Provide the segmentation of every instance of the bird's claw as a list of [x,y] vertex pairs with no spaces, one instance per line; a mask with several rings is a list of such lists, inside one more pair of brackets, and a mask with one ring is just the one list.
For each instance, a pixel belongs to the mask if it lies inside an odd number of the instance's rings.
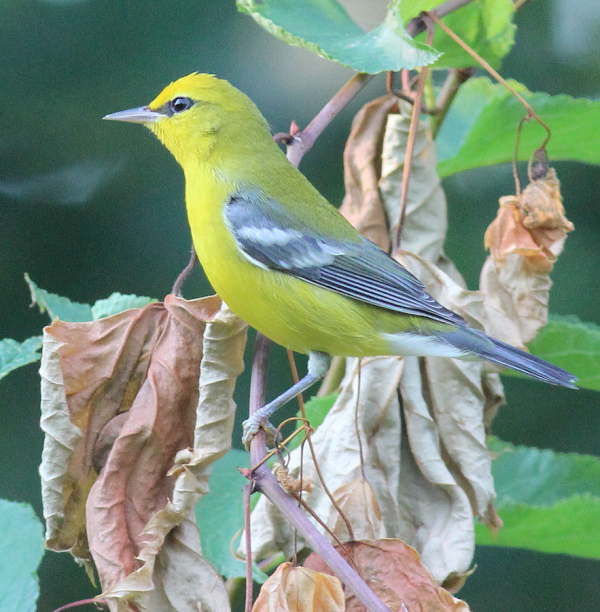
[[248,449],[251,441],[258,431],[261,425],[260,419],[258,419],[254,416],[253,416],[243,422],[242,425],[243,429],[242,442],[247,449]]
[[242,441],[247,450],[249,447],[250,443],[260,428],[263,428],[269,437],[274,440],[277,433],[276,429],[268,420],[268,418],[261,418],[255,414],[242,423],[243,429]]

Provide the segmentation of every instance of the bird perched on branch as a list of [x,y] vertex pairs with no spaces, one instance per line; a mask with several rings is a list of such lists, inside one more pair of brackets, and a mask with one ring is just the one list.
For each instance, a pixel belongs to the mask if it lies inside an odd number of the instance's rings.
[[575,377],[563,369],[468,327],[463,318],[439,304],[425,290],[424,285],[401,265],[360,234],[287,159],[272,138],[267,123],[253,102],[230,84],[211,75],[194,73],[170,84],[149,105],[107,115],[105,119],[146,124],[181,164],[185,175],[187,212],[196,252],[213,288],[235,313],[266,336],[285,347],[309,355],[307,375],[244,423],[244,442],[248,442],[261,425],[265,425],[275,410],[324,376],[332,355],[347,356],[404,355],[461,357],[476,356],[526,374],[547,383],[574,388]]

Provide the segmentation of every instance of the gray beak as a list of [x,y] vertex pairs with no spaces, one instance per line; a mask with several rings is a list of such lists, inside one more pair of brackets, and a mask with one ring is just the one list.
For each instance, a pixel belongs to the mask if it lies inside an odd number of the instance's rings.
[[153,111],[147,106],[143,106],[109,114],[103,117],[104,120],[108,120],[128,122],[144,124],[153,123],[164,117],[163,114]]

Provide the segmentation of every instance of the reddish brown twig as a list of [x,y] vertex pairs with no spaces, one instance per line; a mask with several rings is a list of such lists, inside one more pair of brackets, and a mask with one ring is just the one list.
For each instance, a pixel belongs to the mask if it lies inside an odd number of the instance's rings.
[[[354,533],[351,524],[330,491],[322,474],[310,435],[307,435],[307,440],[313,463],[320,482],[325,493],[343,521],[345,525],[351,540],[354,540]],[[299,378],[292,351],[288,350],[288,357],[293,377],[294,383],[298,382]],[[303,398],[299,394],[298,399],[301,415],[308,423]]]
[[[398,226],[393,247],[393,251],[397,250],[400,246],[400,242],[406,211],[409,184],[411,172],[414,149],[422,105],[423,94],[428,73],[428,67],[422,67],[418,77],[417,90],[415,96],[412,112],[406,147],[406,153],[404,162],[401,187],[400,208],[400,212]],[[434,30],[431,21],[425,18],[427,30],[427,44],[430,45],[433,39]]]
[[528,102],[485,60],[440,20],[436,11],[422,13],[430,17],[434,22],[438,26],[481,65],[484,69],[517,98],[525,108],[527,112],[525,120],[534,119],[546,130],[547,136],[540,148],[544,148],[551,137],[551,131],[547,125],[539,117]]
[[331,99],[314,118],[307,127],[294,136],[292,142],[288,145],[287,156],[291,163],[298,167],[303,157],[310,149],[316,140],[326,127],[339,113],[364,87],[373,77],[373,75],[362,73],[356,73]]
[[243,487],[244,499],[244,513],[246,554],[245,563],[246,577],[245,594],[245,612],[251,612],[253,601],[253,580],[252,576],[251,535],[250,506],[250,498],[253,491],[252,481]]
[[177,296],[177,297],[181,297],[181,289],[184,282],[188,277],[197,261],[197,257],[196,252],[193,245],[191,251],[191,256],[189,262],[179,275],[176,280],[172,288],[171,293]]

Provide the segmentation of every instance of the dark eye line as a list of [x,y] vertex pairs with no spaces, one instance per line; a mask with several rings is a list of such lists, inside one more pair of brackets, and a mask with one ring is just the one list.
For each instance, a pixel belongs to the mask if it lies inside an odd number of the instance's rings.
[[178,114],[192,107],[196,102],[188,97],[179,96],[167,102],[160,107],[154,110],[169,117]]

